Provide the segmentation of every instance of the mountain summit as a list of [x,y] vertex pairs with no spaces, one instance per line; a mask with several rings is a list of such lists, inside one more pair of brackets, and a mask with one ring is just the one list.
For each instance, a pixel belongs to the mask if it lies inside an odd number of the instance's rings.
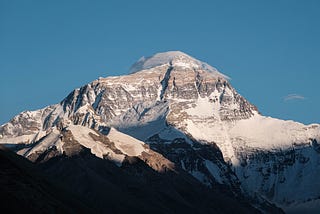
[[[191,192],[179,192],[179,189],[198,188],[197,181],[210,190],[216,190],[220,193],[225,192],[241,201],[245,200],[262,211],[274,212],[278,211],[275,205],[287,211],[320,208],[320,185],[318,181],[320,177],[320,124],[305,125],[292,121],[285,121],[261,115],[255,106],[248,101],[233,88],[225,76],[209,65],[178,51],[155,54],[151,57],[143,58],[133,65],[129,75],[101,78],[74,90],[59,103],[39,110],[22,112],[0,128],[0,143],[5,144],[21,155],[39,164],[50,163],[52,171],[48,170],[56,177],[67,177],[71,184],[77,174],[55,169],[59,169],[61,162],[55,160],[73,160],[73,164],[85,167],[93,167],[87,161],[91,163],[93,158],[110,162],[122,169],[131,176],[139,176],[137,171],[145,173],[154,181],[156,175],[150,172],[178,174],[177,180],[185,182],[186,187],[174,186],[169,190],[174,192],[176,198],[189,199],[180,203],[185,204],[197,199],[188,198],[184,193],[190,196]],[[92,176],[93,184],[101,180],[94,180],[98,176]],[[96,173],[101,173],[99,169],[89,169]],[[246,203],[238,205],[248,209]],[[210,193],[208,193],[207,201],[211,201]],[[102,175],[102,179],[110,175]],[[144,178],[139,178],[148,183]]]
[[158,66],[169,65],[176,67],[186,68],[198,70],[199,69],[205,70],[212,73],[214,75],[225,78],[229,78],[227,76],[222,74],[215,68],[211,66],[204,62],[202,62],[180,51],[167,51],[169,52],[158,53],[152,56],[148,57],[144,57],[140,58],[137,62],[132,65],[130,69],[130,73],[135,73],[140,71],[158,67]]

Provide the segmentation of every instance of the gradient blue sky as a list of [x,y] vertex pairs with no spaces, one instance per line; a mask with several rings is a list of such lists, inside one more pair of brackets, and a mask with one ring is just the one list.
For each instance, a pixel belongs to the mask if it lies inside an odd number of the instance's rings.
[[119,0],[95,1],[72,0],[62,1],[30,1],[0,0],[0,94],[1,98],[0,111],[0,125],[23,110],[34,110],[60,101],[72,90],[102,76],[126,74],[130,66],[143,55],[148,56],[158,52],[173,50],[180,50],[211,65],[232,78],[231,83],[241,94],[258,107],[264,115],[285,119],[290,119],[305,123],[320,123],[320,91],[319,87],[320,73],[319,67],[320,59],[320,0],[263,0],[179,1],[146,1],[123,1]]

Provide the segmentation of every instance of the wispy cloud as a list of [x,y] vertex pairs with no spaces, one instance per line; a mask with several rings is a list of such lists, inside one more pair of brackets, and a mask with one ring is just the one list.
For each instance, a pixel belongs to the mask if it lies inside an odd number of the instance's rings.
[[297,100],[303,100],[307,99],[303,96],[298,94],[289,94],[283,98],[284,101]]

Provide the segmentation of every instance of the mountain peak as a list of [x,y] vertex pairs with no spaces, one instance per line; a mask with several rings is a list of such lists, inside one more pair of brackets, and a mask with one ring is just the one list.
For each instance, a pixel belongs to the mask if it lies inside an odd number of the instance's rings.
[[179,51],[169,51],[167,52],[157,53],[151,56],[147,57],[141,57],[137,62],[132,65],[130,69],[130,73],[135,73],[144,70],[153,68],[164,65],[169,65],[175,67],[181,67],[195,69],[200,69],[205,70],[214,74],[215,75],[228,79],[227,75],[222,74],[215,68],[206,63],[196,59],[183,52]]

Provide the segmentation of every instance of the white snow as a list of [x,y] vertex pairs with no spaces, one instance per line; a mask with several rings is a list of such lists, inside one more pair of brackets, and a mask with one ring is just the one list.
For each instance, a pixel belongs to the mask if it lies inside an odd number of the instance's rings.
[[89,112],[92,112],[91,108],[89,107],[91,107],[89,103],[86,103],[86,104],[80,107],[76,112],[76,113],[85,114]]
[[90,148],[92,153],[98,157],[102,159],[104,155],[107,155],[109,159],[114,161],[117,163],[122,163],[123,159],[124,159],[125,155],[132,156],[139,156],[144,151],[148,152],[148,149],[144,148],[144,143],[128,135],[122,133],[111,127],[109,134],[108,132],[107,138],[112,142],[113,142],[115,147],[120,150],[124,154],[117,154],[108,147],[105,143],[98,141],[93,140],[89,134],[90,133],[95,135],[99,135],[95,131],[89,128],[78,125],[70,125],[68,128],[72,133],[74,137],[79,143],[87,148]]
[[160,66],[166,65],[168,66],[170,65],[180,67],[205,70],[211,72],[214,76],[223,78],[228,79],[228,77],[227,76],[222,74],[216,69],[206,63],[200,61],[180,51],[167,51],[169,52],[158,53],[152,56],[148,57],[143,57],[139,59],[136,63],[132,65],[130,69],[130,73],[135,73],[144,70],[146,70]]
[[142,152],[147,150],[143,147],[144,143],[143,142],[136,139],[128,135],[122,133],[113,128],[111,128],[109,134],[106,136],[108,137],[110,141],[114,142],[116,147],[124,153],[130,156],[137,156],[141,155]]
[[283,149],[291,147],[293,143],[307,142],[310,137],[320,136],[320,128],[307,129],[306,126],[300,123],[292,121],[286,121],[263,116],[259,115],[256,115],[248,119],[239,121],[229,130],[230,137],[237,141],[237,139],[241,139],[246,142],[247,146],[256,148],[267,149],[281,148]]
[[37,152],[41,152],[45,151],[49,148],[55,145],[60,152],[62,153],[63,149],[62,148],[62,143],[59,138],[60,134],[58,130],[55,128],[53,128],[51,132],[41,140],[41,142],[36,145],[30,150],[25,153],[24,156],[27,157],[32,154]]
[[[292,207],[299,206],[304,203],[306,199],[318,198],[320,186],[319,180],[320,174],[319,155],[311,146],[306,146],[306,147],[294,150],[295,154],[294,159],[296,160],[290,165],[283,164],[283,153],[281,156],[281,151],[274,153],[271,159],[259,159],[259,158],[250,160],[250,164],[246,167],[237,167],[237,175],[240,179],[242,183],[242,188],[251,194],[259,190],[263,194],[269,195],[269,199],[281,207],[286,208],[287,206]],[[302,156],[308,159],[306,162],[300,162],[298,158]],[[275,166],[283,169],[275,171],[275,172],[271,169]],[[270,156],[270,151],[268,150],[269,154]]]
[[230,137],[225,126],[225,124],[220,121],[194,121],[189,119],[184,122],[188,123],[186,128],[188,133],[190,133],[193,137],[201,142],[214,143],[219,147],[222,153],[225,160],[226,161],[231,160],[234,164],[237,163],[235,156],[233,147],[231,143]]
[[125,156],[121,154],[117,154],[114,152],[106,145],[102,142],[96,141],[93,140],[89,134],[89,133],[97,135],[94,130],[88,128],[83,126],[77,125],[70,125],[68,128],[72,133],[76,141],[77,141],[82,145],[87,148],[91,149],[91,152],[95,155],[100,158],[103,158],[104,155],[107,155],[109,159],[114,161],[117,163],[121,164]]
[[193,65],[189,63],[183,62],[178,62],[180,61],[176,62],[173,64],[173,65],[177,67],[187,68],[191,69],[194,68],[198,68],[198,66],[197,65]]
[[21,143],[29,144],[33,142],[33,139],[35,139],[37,135],[37,133],[33,134],[27,135],[23,135],[14,137],[8,137],[4,136],[4,137],[0,139],[0,144],[23,144]]
[[140,140],[144,141],[149,137],[157,133],[165,127],[165,119],[168,109],[167,103],[161,102],[142,102],[144,103],[139,103],[131,108],[126,112],[118,116],[111,121],[109,125],[116,128],[123,133],[128,134]]
[[227,161],[231,160],[234,164],[238,162],[235,158],[234,150],[232,145],[228,131],[226,122],[222,122],[220,116],[220,108],[221,108],[219,100],[220,94],[221,93],[216,90],[207,97],[203,98],[199,96],[195,101],[191,108],[184,110],[190,117],[184,121],[186,128],[187,132],[191,134],[194,138],[200,141],[204,141],[209,143],[213,142],[217,144],[222,152],[224,159]]
[[217,117],[218,112],[219,108],[216,103],[212,102],[209,102],[209,97],[205,97],[203,98],[199,97],[195,102],[195,107],[191,108],[185,110],[188,114],[192,116],[196,116],[202,118],[206,118],[215,116]]
[[[225,159],[231,160],[234,165],[238,165],[238,160],[235,158],[234,149],[238,147],[240,142],[244,142],[245,146],[253,148],[257,148],[266,150],[291,148],[294,143],[308,142],[310,138],[320,139],[320,126],[315,124],[307,126],[293,121],[286,121],[263,116],[256,113],[252,118],[235,121],[221,121],[219,113],[221,107],[219,102],[210,102],[210,99],[214,100],[218,97],[219,93],[215,91],[208,97],[203,98],[199,97],[190,108],[186,109],[185,111],[190,117],[184,120],[187,132],[191,134],[197,140],[216,143],[221,150]],[[228,108],[233,109],[237,109],[240,107],[235,104],[230,104]],[[226,94],[231,93],[226,90]]]

